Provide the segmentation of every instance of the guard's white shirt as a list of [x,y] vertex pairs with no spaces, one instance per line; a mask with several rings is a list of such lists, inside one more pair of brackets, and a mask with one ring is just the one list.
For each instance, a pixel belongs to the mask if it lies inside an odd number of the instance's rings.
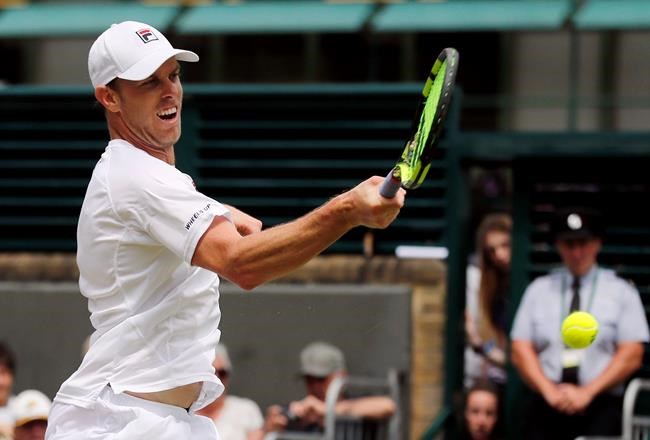
[[191,409],[196,410],[213,401],[224,390],[211,365],[220,335],[218,327],[220,317],[218,284],[220,280],[216,274],[190,264],[198,241],[216,216],[230,216],[229,211],[221,204],[197,191],[191,178],[175,168],[122,140],[111,140],[94,170],[81,210],[77,234],[78,247],[77,258],[80,274],[80,291],[88,300],[91,322],[95,330],[91,338],[90,348],[78,370],[64,383],[54,400],[90,409],[103,388],[109,383],[114,392],[156,392],[196,382],[204,382],[201,394]]
[[[619,343],[626,342],[649,342],[650,335],[644,309],[638,292],[633,286],[610,270],[595,266],[581,279],[580,298],[581,309],[594,315],[599,324],[599,331],[594,343],[584,350],[584,357],[579,365],[578,378],[580,384],[586,384],[592,381],[602,373],[612,360]],[[560,333],[562,322],[568,313],[572,296],[570,288],[572,278],[567,269],[563,267],[535,280],[528,286],[518,307],[511,332],[511,339],[532,342],[545,375],[554,382],[559,382],[562,375],[562,353],[565,348]],[[623,392],[620,386],[613,390],[617,393]]]

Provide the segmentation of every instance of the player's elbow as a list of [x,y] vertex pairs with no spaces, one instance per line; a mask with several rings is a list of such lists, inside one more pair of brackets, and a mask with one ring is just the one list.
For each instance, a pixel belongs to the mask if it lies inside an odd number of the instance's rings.
[[227,278],[233,283],[244,290],[248,291],[252,290],[262,284],[263,282],[250,275],[244,274],[238,272],[224,276]]
[[261,282],[256,282],[253,280],[240,280],[240,281],[236,283],[239,287],[243,289],[243,290],[250,291],[262,284]]
[[248,291],[252,290],[265,282],[256,271],[246,269],[245,267],[233,264],[230,270],[224,271],[223,276],[244,290]]

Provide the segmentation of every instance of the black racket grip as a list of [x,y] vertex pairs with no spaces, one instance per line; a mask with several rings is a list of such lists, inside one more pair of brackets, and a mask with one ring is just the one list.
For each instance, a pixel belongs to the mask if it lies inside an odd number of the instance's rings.
[[401,185],[401,181],[393,176],[393,170],[391,170],[384,180],[380,189],[380,195],[384,197],[389,199],[394,197],[399,189]]

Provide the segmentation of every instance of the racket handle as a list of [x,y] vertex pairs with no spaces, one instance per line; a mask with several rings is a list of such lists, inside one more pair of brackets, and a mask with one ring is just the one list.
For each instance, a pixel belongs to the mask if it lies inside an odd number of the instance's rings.
[[391,170],[384,180],[380,189],[380,195],[386,198],[393,198],[399,189],[401,185],[401,181],[393,175],[393,171]]

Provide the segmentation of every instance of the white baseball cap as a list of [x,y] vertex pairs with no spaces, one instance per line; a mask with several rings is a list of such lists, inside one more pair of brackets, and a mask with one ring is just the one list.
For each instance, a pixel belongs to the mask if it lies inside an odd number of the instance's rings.
[[51,405],[50,399],[41,392],[37,390],[25,390],[12,399],[10,406],[15,420],[15,426],[19,427],[36,420],[47,420]]
[[172,57],[182,61],[195,62],[199,60],[198,55],[191,51],[174,49],[164,35],[152,26],[143,23],[132,21],[126,21],[118,24],[114,24],[97,38],[90,49],[88,59],[89,76],[94,87],[107,84],[115,78],[138,81],[147,78],[152,74],[165,62]]

